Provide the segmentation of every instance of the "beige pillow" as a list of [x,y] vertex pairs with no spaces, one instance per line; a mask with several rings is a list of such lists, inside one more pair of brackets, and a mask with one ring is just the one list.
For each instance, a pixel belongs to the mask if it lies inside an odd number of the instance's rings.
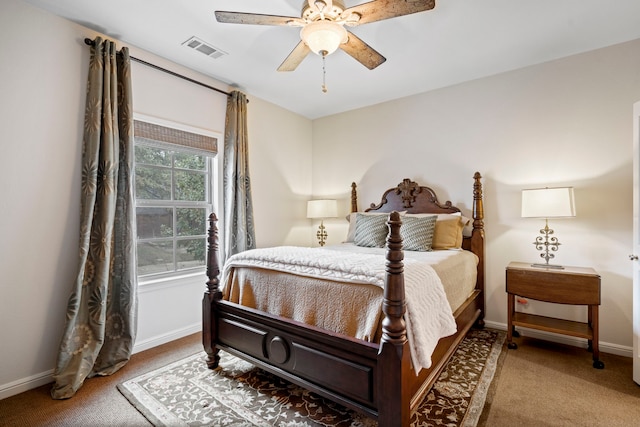
[[432,246],[433,250],[450,249],[461,249],[463,237],[463,228],[469,220],[461,216],[453,216],[452,218],[440,219],[436,222]]

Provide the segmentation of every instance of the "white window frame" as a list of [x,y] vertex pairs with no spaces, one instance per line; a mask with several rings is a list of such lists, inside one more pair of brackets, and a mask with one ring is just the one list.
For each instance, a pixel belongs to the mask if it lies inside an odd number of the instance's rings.
[[[219,204],[218,202],[222,187],[221,164],[222,159],[221,146],[223,142],[221,133],[210,130],[183,124],[138,113],[134,113],[134,120],[145,122],[174,129],[215,138],[218,140],[218,153],[195,149],[187,147],[179,147],[174,144],[164,143],[160,143],[156,146],[174,149],[174,150],[194,153],[199,154],[203,154],[209,157],[209,177],[210,181],[206,191],[209,193],[209,202],[207,206],[207,217],[212,211],[217,213]],[[206,265],[204,266],[182,271],[175,271],[142,276],[138,276],[138,285],[141,287],[152,285],[160,285],[169,286],[181,280],[203,275],[206,269]],[[142,206],[149,206],[149,204],[144,202],[140,204],[135,196],[135,184],[134,186],[134,199],[135,207]],[[137,250],[138,239],[136,235],[136,254]],[[135,176],[135,161],[134,159],[134,178]],[[208,222],[206,231],[208,233]]]

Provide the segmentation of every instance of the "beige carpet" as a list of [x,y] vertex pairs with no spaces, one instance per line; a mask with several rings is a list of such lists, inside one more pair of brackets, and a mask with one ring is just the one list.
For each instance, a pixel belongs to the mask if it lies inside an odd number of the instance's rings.
[[640,388],[632,379],[632,362],[630,358],[602,353],[600,358],[606,365],[602,370],[592,368],[592,355],[584,349],[526,337],[515,339],[518,344],[518,349],[507,351],[498,381],[494,383],[487,399],[484,414],[478,426],[501,426],[591,426],[614,427],[640,426]]
[[[220,425],[265,426],[376,426],[374,420],[343,407],[259,369],[227,353],[221,352],[221,367],[213,372],[206,368],[204,351],[120,384],[117,388],[156,426],[197,426]],[[412,426],[475,426],[482,411],[487,390],[493,378],[499,357],[503,350],[504,332],[487,329],[469,332],[412,418]]]

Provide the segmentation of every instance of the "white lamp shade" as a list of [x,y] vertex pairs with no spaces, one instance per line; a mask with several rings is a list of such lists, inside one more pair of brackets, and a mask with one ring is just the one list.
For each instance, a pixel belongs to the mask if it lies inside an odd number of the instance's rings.
[[322,20],[310,23],[303,27],[300,34],[301,38],[304,42],[314,53],[319,54],[323,51],[326,51],[326,55],[333,53],[341,44],[346,42],[348,38],[346,29],[341,25],[332,21]]
[[307,218],[330,218],[337,217],[337,204],[336,200],[329,200],[326,199],[322,200],[314,200],[308,201],[307,206]]
[[573,217],[576,215],[573,187],[560,187],[558,188],[548,188],[528,189],[522,190],[522,208],[521,217],[544,218]]

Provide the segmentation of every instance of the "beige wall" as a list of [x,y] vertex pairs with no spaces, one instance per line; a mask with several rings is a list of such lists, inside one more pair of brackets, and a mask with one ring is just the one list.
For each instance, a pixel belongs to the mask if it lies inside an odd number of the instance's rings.
[[[632,343],[631,270],[628,255],[632,249],[632,104],[640,98],[640,40],[369,107],[317,120],[313,124],[313,193],[341,196],[345,214],[348,210],[348,186],[354,180],[360,187],[360,210],[379,200],[381,193],[407,177],[433,187],[441,197],[468,210],[471,206],[473,172],[480,171],[484,177],[487,268],[487,321],[502,328],[506,323],[506,296],[504,290],[504,267],[512,260],[537,262],[539,258],[532,242],[544,224],[541,220],[520,218],[520,189],[532,187],[570,185],[575,187],[577,218],[550,222],[561,243],[556,259],[561,264],[595,267],[602,276],[601,336],[605,349],[629,352]],[[526,311],[552,315],[567,315],[577,320],[586,319],[586,309],[531,302]],[[331,242],[337,242],[346,232],[346,223],[340,219],[327,222]]]
[[311,149],[312,127],[311,121],[260,99],[250,96],[249,110],[250,118],[248,128],[250,143],[250,163],[257,246],[262,247],[286,244],[291,245],[311,245],[313,236],[309,231],[309,221],[306,217],[306,203],[311,193]]

